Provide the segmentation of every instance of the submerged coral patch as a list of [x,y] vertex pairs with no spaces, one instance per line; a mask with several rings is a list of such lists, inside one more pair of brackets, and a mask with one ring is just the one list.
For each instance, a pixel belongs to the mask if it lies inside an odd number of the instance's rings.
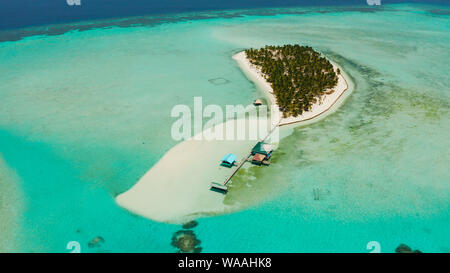
[[98,236],[96,237],[89,242],[88,245],[89,248],[100,247],[105,241],[102,236]]
[[191,229],[197,226],[198,224],[198,222],[194,220],[193,220],[191,221],[190,221],[186,223],[185,222],[182,226],[183,229]]
[[399,245],[395,250],[396,253],[423,253],[419,250],[412,250],[412,248],[407,245],[402,243],[402,244]]
[[171,245],[178,249],[179,254],[180,253],[200,253],[202,249],[200,246],[201,241],[197,239],[196,235],[195,234],[192,230],[180,230],[173,234]]

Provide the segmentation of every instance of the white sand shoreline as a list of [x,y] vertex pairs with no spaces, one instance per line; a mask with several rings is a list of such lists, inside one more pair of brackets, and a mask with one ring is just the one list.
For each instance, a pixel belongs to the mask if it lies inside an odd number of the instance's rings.
[[[298,123],[311,120],[323,114],[332,108],[348,88],[348,82],[342,74],[342,69],[336,64],[330,61],[338,77],[338,81],[337,86],[332,89],[336,90],[331,94],[322,96],[321,100],[312,106],[311,110],[303,113],[303,114],[296,117],[291,116],[286,118],[282,118],[282,113],[279,109],[271,84],[267,82],[259,68],[249,62],[246,56],[245,51],[241,51],[232,57],[238,64],[248,78],[256,84],[264,93],[271,105],[275,105],[277,112],[274,120],[278,121],[278,125],[281,126]],[[340,69],[341,73],[337,74],[337,69]]]
[[[224,204],[224,195],[210,190],[211,182],[223,183],[232,170],[228,168],[220,166],[220,160],[226,153],[233,153],[238,156],[238,161],[242,160],[255,144],[255,140],[206,140],[200,137],[198,141],[195,136],[174,146],[130,189],[116,197],[116,204],[138,215],[157,221],[173,223],[183,223],[205,215],[220,214],[235,211],[237,207]],[[234,123],[238,120],[230,120],[217,126],[225,126],[229,123]],[[201,132],[204,134],[215,129],[216,126]]]
[[[222,182],[233,170],[219,166],[221,158],[228,153],[233,153],[238,156],[238,161],[242,160],[256,143],[257,140],[214,140],[208,141],[201,137],[197,140],[195,136],[180,143],[171,149],[130,189],[116,197],[116,203],[120,206],[135,214],[157,221],[175,223],[182,223],[205,215],[229,213],[240,208],[224,204],[224,196],[210,190],[210,182]],[[298,117],[281,118],[282,114],[279,110],[273,111],[270,122],[271,128],[284,125],[293,124],[313,119],[329,110],[339,99],[348,87],[347,83],[343,76],[339,74],[339,81],[334,93],[324,97],[322,103],[315,104],[311,110]],[[271,87],[256,68],[251,65],[245,56],[245,52],[240,52],[233,57],[247,76],[251,80],[262,90],[269,100],[271,105],[276,105],[276,100]],[[224,123],[205,130],[201,134],[215,132],[217,126],[223,126],[239,120],[229,120]],[[247,131],[250,125],[251,120],[246,120]],[[336,71],[337,66],[333,64]]]

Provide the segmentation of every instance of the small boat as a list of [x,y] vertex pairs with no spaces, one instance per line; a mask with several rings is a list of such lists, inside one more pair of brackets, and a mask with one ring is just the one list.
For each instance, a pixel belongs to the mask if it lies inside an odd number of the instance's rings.
[[262,105],[262,101],[258,99],[254,100],[253,104],[254,106],[258,106]]

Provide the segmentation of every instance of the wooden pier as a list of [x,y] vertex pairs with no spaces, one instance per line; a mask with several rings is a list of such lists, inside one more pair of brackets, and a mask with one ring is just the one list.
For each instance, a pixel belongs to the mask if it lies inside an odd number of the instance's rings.
[[[232,178],[239,170],[244,164],[246,162],[247,162],[252,155],[252,149],[247,156],[243,158],[239,164],[226,179],[222,184],[216,182],[212,182],[211,185],[211,190],[214,190],[222,193],[226,193],[228,190],[227,185]],[[271,130],[262,140],[258,141],[258,143],[263,142],[268,138],[279,125],[279,122],[275,127],[271,129]],[[269,165],[267,161],[266,161],[264,165]]]
[[211,185],[211,190],[213,190],[221,193],[225,193],[228,191],[227,184],[231,179],[238,171],[244,164],[246,161],[247,163],[248,158],[251,157],[252,153],[251,152],[245,157],[244,157],[238,165],[226,179],[222,184],[216,182],[212,182]]
[[248,159],[251,155],[251,151],[247,156],[243,158],[235,170],[233,170],[233,171],[226,179],[223,184],[225,187],[227,184],[231,179],[243,165]]

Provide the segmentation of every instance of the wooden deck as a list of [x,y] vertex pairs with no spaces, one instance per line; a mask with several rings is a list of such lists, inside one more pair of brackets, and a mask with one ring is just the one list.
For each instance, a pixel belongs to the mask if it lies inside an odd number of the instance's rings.
[[223,184],[225,187],[227,184],[231,179],[243,165],[248,159],[251,155],[251,151],[245,158],[243,158],[235,170],[233,170],[233,172],[228,176]]
[[[243,158],[237,167],[226,179],[223,184],[225,187],[227,184],[231,179],[244,164],[246,162],[247,162],[252,155],[252,149],[247,156]],[[272,128],[270,132],[261,140],[258,142],[264,142],[273,132],[278,126],[277,124],[274,128]],[[267,164],[265,165],[270,165],[268,164]]]

